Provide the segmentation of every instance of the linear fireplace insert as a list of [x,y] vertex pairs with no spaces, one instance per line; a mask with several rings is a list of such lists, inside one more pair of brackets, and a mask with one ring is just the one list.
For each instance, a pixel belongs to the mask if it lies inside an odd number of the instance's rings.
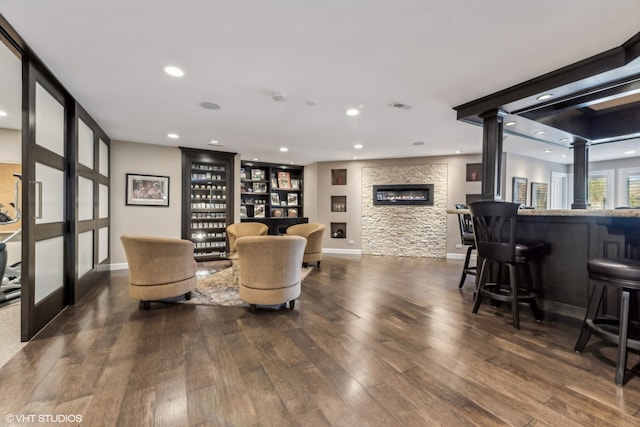
[[434,184],[398,184],[396,185],[373,185],[373,205],[433,205]]

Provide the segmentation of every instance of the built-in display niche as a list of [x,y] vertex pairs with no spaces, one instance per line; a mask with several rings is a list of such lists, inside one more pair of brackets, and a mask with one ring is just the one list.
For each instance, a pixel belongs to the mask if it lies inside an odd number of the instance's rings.
[[377,185],[373,186],[373,205],[434,205],[434,184],[399,184],[397,185]]

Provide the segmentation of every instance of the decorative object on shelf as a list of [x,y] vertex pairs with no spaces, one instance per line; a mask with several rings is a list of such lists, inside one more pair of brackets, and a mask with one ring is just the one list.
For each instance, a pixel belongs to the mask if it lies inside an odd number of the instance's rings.
[[278,206],[282,203],[281,202],[279,198],[279,194],[277,193],[273,193],[272,191],[271,196],[271,205],[274,206]]
[[534,208],[539,209],[547,209],[547,204],[548,184],[543,183],[531,182],[531,204]]
[[243,180],[247,178],[246,172],[245,168],[240,168],[240,179]]
[[290,174],[289,172],[279,171],[281,172],[277,172],[278,186],[279,189],[290,189],[291,187],[291,181]]
[[279,218],[284,217],[284,209],[278,208],[276,208],[271,210],[271,217],[275,218]]
[[334,212],[346,212],[346,196],[331,196],[331,211]]
[[291,189],[295,190],[299,190],[300,188],[300,180],[298,179],[291,179]]
[[264,180],[265,178],[264,170],[260,169],[252,169],[251,172],[251,179],[254,180]]
[[287,216],[290,218],[294,218],[298,217],[298,209],[296,208],[289,208],[287,212]]
[[290,206],[297,206],[298,204],[298,197],[297,193],[288,193],[287,196],[287,205]]
[[476,163],[472,164],[467,164],[466,167],[466,181],[469,182],[477,182],[482,180],[481,172],[482,164],[480,163]]
[[256,193],[266,193],[267,191],[267,184],[263,182],[257,182],[253,183],[253,192]]
[[331,175],[332,185],[347,185],[347,170],[345,169],[332,169],[331,171]]
[[337,223],[332,222],[330,225],[331,237],[334,238],[346,238],[346,223]]
[[126,205],[147,206],[156,206],[169,207],[169,176],[144,175],[138,174],[126,174]]
[[247,218],[247,207],[245,206],[241,206],[240,209],[240,217],[243,218]]
[[527,194],[527,189],[528,179],[521,177],[513,177],[512,180],[513,180],[512,197],[512,202],[521,204],[526,206]]

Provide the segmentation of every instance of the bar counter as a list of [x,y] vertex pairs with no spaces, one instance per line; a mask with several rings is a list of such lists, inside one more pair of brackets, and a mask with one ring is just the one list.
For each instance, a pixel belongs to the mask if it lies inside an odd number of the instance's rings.
[[[640,257],[640,209],[574,210],[548,210],[520,209],[518,220],[518,239],[544,241],[547,246],[547,254],[534,270],[534,274],[542,278],[542,289],[539,295],[539,303],[545,313],[545,318],[579,325],[584,316],[591,287],[587,270],[587,261],[592,258]],[[603,303],[603,313],[617,315],[617,295],[611,294]],[[469,213],[468,210],[449,209],[449,214]]]

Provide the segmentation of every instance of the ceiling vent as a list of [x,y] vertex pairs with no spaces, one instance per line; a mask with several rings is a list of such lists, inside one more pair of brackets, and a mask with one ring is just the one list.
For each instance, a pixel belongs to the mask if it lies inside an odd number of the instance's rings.
[[279,102],[283,102],[287,100],[287,96],[285,93],[277,92],[272,94],[272,99],[275,101]]
[[405,110],[408,110],[412,108],[411,106],[401,103],[392,103],[390,106],[394,108]]

